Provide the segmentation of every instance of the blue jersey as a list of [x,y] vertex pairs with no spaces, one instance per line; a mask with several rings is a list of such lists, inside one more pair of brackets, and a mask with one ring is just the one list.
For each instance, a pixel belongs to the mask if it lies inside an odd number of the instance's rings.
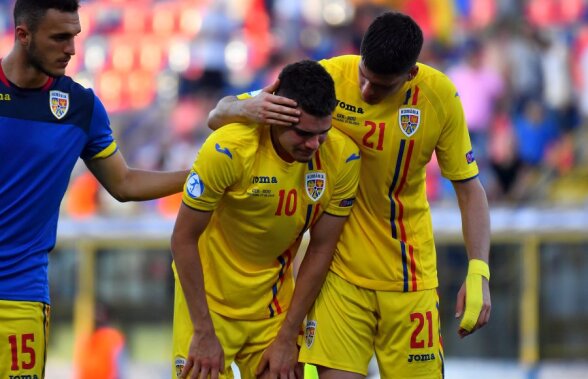
[[57,225],[60,204],[68,185],[72,170],[79,156],[84,160],[107,157],[116,151],[116,144],[113,139],[107,114],[102,104],[92,91],[84,88],[66,76],[49,79],[45,86],[39,89],[21,89],[8,81],[0,66],[0,300],[36,301],[49,303],[48,274],[48,254],[55,245]]

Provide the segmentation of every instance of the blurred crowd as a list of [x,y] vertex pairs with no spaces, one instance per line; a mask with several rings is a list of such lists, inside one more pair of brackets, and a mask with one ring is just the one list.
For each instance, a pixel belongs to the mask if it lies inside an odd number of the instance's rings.
[[[190,166],[201,144],[209,133],[206,123],[208,113],[222,96],[261,88],[271,82],[284,64],[303,58],[319,59],[346,53],[358,53],[360,39],[370,21],[384,9],[395,9],[411,15],[423,28],[426,40],[420,61],[444,72],[455,82],[462,100],[475,154],[482,171],[481,177],[491,204],[522,205],[588,205],[588,154],[584,147],[588,140],[588,0],[201,0],[95,0],[82,2],[80,14],[83,31],[78,39],[76,55],[67,73],[95,90],[109,111],[115,136],[130,165],[147,169],[177,169]],[[83,217],[98,214],[133,215],[151,212],[173,218],[181,201],[179,195],[151,202],[119,205],[101,194],[101,188],[81,163],[75,172],[63,208],[65,215]],[[454,201],[450,183],[441,177],[435,161],[428,168],[427,179],[429,199],[433,205]],[[0,57],[12,44],[11,0],[0,0]]]

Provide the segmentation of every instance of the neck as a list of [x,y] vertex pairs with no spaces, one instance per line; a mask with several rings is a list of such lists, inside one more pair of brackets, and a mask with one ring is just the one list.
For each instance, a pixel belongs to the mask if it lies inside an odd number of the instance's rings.
[[49,76],[41,72],[23,59],[20,59],[16,52],[14,50],[0,61],[5,77],[13,84],[20,88],[40,88],[44,86],[49,79]]

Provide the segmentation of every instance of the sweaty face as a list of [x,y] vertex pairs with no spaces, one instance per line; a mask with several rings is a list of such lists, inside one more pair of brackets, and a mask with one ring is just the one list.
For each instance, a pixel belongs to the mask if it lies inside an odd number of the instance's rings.
[[74,38],[81,30],[78,13],[64,13],[50,8],[41,20],[36,30],[28,35],[29,41],[25,48],[29,64],[38,71],[49,76],[56,77],[64,75],[67,66],[71,56],[75,54]]
[[399,75],[384,75],[376,74],[371,71],[364,65],[362,60],[359,65],[359,81],[362,100],[369,104],[378,104],[386,97],[399,91],[409,78],[410,73],[401,74]]
[[327,133],[331,127],[331,115],[320,117],[313,116],[301,110],[300,120],[298,124],[289,127],[285,126],[271,126],[272,139],[275,148],[279,156],[287,162],[307,162],[311,160],[314,154],[327,137]]

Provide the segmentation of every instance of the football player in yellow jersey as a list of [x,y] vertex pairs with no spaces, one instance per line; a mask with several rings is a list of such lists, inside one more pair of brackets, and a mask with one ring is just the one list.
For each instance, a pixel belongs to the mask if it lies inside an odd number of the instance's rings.
[[[422,30],[411,18],[400,13],[386,12],[372,22],[362,40],[361,54],[335,57],[320,62],[334,78],[338,102],[333,118],[333,125],[353,138],[360,148],[362,156],[361,176],[357,202],[343,230],[328,277],[307,318],[305,342],[301,348],[300,361],[318,365],[320,379],[353,379],[366,377],[369,360],[375,353],[381,378],[440,378],[444,375],[437,295],[437,265],[430,210],[425,191],[425,167],[435,152],[443,175],[452,181],[461,213],[464,240],[469,262],[468,274],[457,296],[456,317],[461,318],[458,334],[463,338],[486,324],[489,320],[491,305],[489,286],[490,221],[486,194],[478,178],[478,169],[471,146],[460,98],[454,86],[444,74],[417,61],[423,44]],[[273,93],[278,81],[256,94],[224,97],[209,115],[209,126],[213,129],[237,120],[287,125],[298,121],[299,113],[295,102]]]
[[[281,72],[278,94],[296,101],[300,112],[300,121],[291,126],[231,124],[211,134],[202,147],[186,182],[182,205],[177,218],[172,237],[176,290],[174,313],[174,376],[195,378],[232,378],[231,361],[236,363],[243,379],[301,377],[297,344],[305,316],[317,295],[329,269],[337,241],[354,201],[359,179],[360,158],[358,146],[348,136],[331,127],[331,115],[336,105],[334,83],[325,69],[315,61],[304,60],[287,66]],[[294,286],[293,262],[303,235],[310,229],[310,240]]]

